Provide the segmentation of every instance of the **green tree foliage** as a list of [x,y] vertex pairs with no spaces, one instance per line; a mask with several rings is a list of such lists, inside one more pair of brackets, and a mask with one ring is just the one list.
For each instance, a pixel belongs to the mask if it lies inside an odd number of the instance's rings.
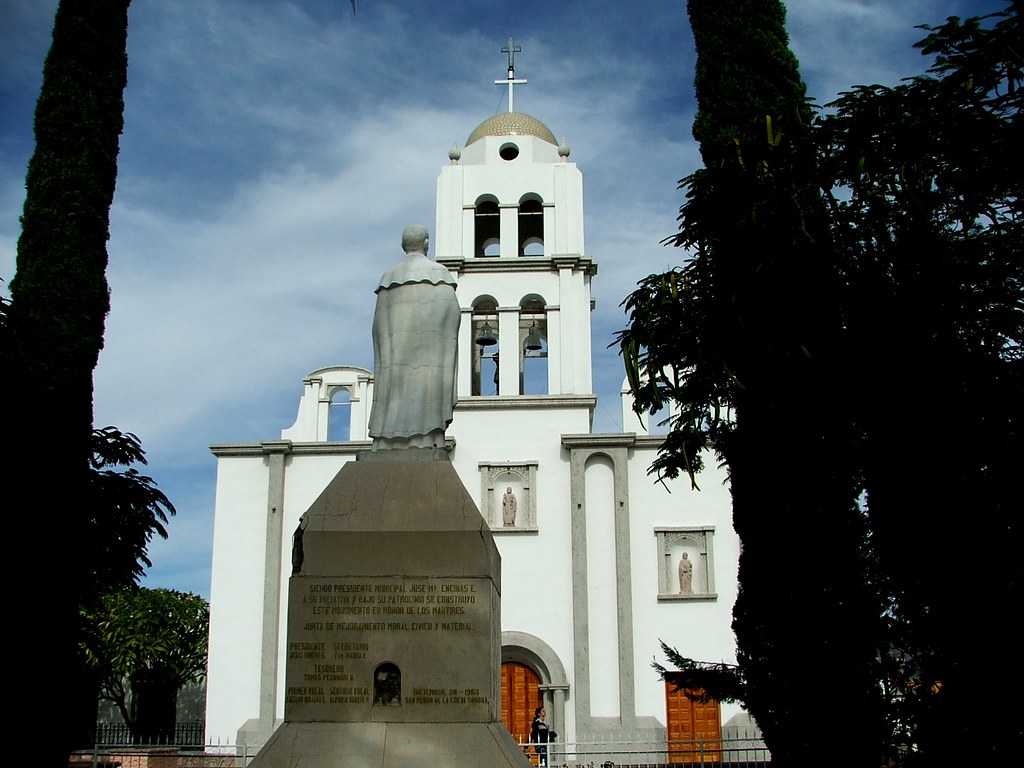
[[720,662],[701,662],[683,656],[674,648],[662,642],[661,648],[672,667],[667,667],[656,662],[652,666],[656,669],[663,680],[673,684],[676,690],[683,690],[690,699],[704,703],[715,701],[722,703],[731,702],[744,702],[746,698],[746,685],[740,668],[736,665]]
[[[927,73],[892,87],[857,87],[840,97],[818,130],[824,176],[830,184],[834,229],[850,294],[843,301],[849,352],[860,364],[856,390],[850,396],[862,441],[860,453],[872,538],[891,601],[892,634],[888,654],[908,681],[897,699],[904,732],[896,736],[914,749],[911,758],[998,762],[1019,754],[1024,745],[1020,703],[991,667],[993,649],[1014,645],[1013,619],[1006,606],[1022,604],[1021,531],[1016,466],[1024,452],[1024,258],[1024,225],[1020,194],[1024,181],[1024,155],[1020,150],[1021,70],[1024,58],[1018,3],[999,14],[923,27],[928,34],[917,46],[934,60]],[[965,520],[964,536],[951,536],[947,521]]]
[[93,588],[86,542],[91,517],[83,501],[88,498],[93,444],[92,375],[101,349],[109,300],[106,276],[109,211],[115,186],[127,67],[126,50],[128,0],[61,0],[56,11],[51,48],[44,63],[42,87],[35,114],[36,147],[27,170],[25,200],[4,346],[2,383],[11,434],[17,436],[19,454],[45,468],[45,484],[41,472],[12,472],[6,490],[25,505],[12,522],[14,540],[37,543],[36,566],[60,579],[61,589],[49,592],[45,603],[29,590],[14,596],[13,611],[25,625],[43,628],[32,644],[39,660],[31,680],[18,687],[25,693],[24,711],[57,724],[33,757],[43,768],[66,768],[69,751],[85,741],[95,717],[95,696],[77,663],[79,604]]
[[[80,590],[80,614],[88,619],[82,629],[88,637],[95,637],[97,614],[108,614],[113,604],[110,595],[137,588],[145,567],[149,567],[148,545],[155,534],[167,539],[166,523],[175,510],[168,498],[156,488],[151,478],[140,473],[134,466],[147,463],[140,441],[134,434],[122,432],[113,427],[94,430],[90,477],[84,504],[89,516],[85,536],[80,545],[89,555],[85,577],[86,586]],[[141,740],[157,726],[146,724],[154,719],[164,735],[169,727],[159,717],[170,715],[170,728],[174,725],[174,697],[180,685],[171,690],[169,683],[162,680],[150,681],[143,676],[133,688],[143,706],[142,726],[132,732]],[[111,686],[108,669],[96,660],[98,653],[88,655],[76,654],[82,663],[82,717],[89,717],[88,727],[94,723],[97,697],[109,698],[119,688]],[[104,646],[81,641],[79,649]],[[178,611],[169,619],[183,621],[185,617]],[[131,725],[140,719],[133,715],[132,721],[125,720]],[[154,602],[157,609],[168,610]]]
[[9,310],[10,304],[9,300],[0,295],[0,361],[7,360],[7,351],[9,347]]
[[147,568],[152,565],[148,555],[148,544],[154,535],[167,539],[166,523],[176,513],[171,501],[156,487],[152,478],[142,474],[134,466],[148,463],[137,435],[122,432],[113,427],[93,430],[93,455],[87,509],[90,515],[88,542],[92,572],[91,582],[100,593],[137,584]]
[[131,587],[104,595],[94,610],[82,610],[86,629],[81,650],[100,681],[101,697],[116,704],[136,743],[167,743],[173,734],[178,690],[187,683],[204,679],[206,672],[209,605],[201,596],[164,589],[149,589]]
[[[631,325],[617,337],[639,410],[655,412],[672,400],[681,406],[653,472],[672,476],[700,468],[701,452],[712,448],[729,469],[736,529],[742,540],[739,596],[734,612],[739,668],[732,670],[677,657],[665,679],[738,693],[761,725],[776,762],[800,765],[834,752],[813,733],[822,706],[849,736],[839,762],[854,765],[1010,758],[1022,748],[1020,707],[994,669],[993,649],[1013,646],[1008,606],[1021,604],[1020,529],[1013,466],[1022,451],[1022,271],[1020,122],[1021,36],[1017,2],[1002,14],[930,27],[919,48],[935,60],[928,73],[893,88],[859,87],[842,96],[822,118],[810,123],[798,104],[783,31],[749,8],[777,3],[691,3],[689,9],[698,51],[696,133],[706,166],[682,181],[686,196],[675,244],[689,249],[684,267],[645,279],[624,303]],[[789,62],[770,83],[728,72],[769,58]],[[966,521],[957,535],[948,523]]]

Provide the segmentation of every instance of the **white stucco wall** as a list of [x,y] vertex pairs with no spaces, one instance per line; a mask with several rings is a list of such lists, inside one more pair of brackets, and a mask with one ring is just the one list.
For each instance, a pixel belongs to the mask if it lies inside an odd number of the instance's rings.
[[[642,718],[651,734],[666,722],[664,685],[650,665],[662,660],[661,639],[687,656],[708,661],[735,661],[730,611],[735,600],[738,542],[730,522],[730,498],[712,458],[693,492],[687,479],[670,484],[671,492],[646,473],[659,445],[633,413],[627,395],[621,404],[626,435],[590,435],[593,408],[591,350],[591,281],[598,269],[585,252],[582,174],[549,143],[533,136],[514,136],[522,152],[513,163],[497,159],[498,148],[511,137],[489,136],[463,149],[460,162],[442,168],[438,181],[437,220],[431,251],[456,276],[463,315],[458,378],[459,404],[448,432],[453,466],[481,510],[499,504],[492,528],[502,561],[501,630],[525,645],[533,643],[565,673],[564,710],[555,726],[565,742],[577,739],[577,729],[594,733],[594,718]],[[206,740],[228,744],[239,740],[241,727],[261,719],[264,729],[283,716],[287,596],[292,534],[301,515],[346,462],[368,447],[366,427],[372,396],[372,373],[350,365],[313,370],[302,382],[295,424],[264,444],[212,447],[218,463],[214,537]],[[543,297],[549,387],[545,396],[508,395],[508,382],[518,378],[519,308],[526,295]],[[470,397],[473,302],[482,294],[495,298],[499,320],[503,397]],[[713,566],[714,593],[681,598],[661,577],[680,548],[658,549],[676,530],[693,528],[712,545],[706,559],[695,562],[695,585],[707,583],[706,563]],[[509,258],[515,238],[514,208],[525,193],[541,197],[544,205],[544,256]],[[507,464],[529,479],[534,517],[526,520],[526,498],[520,498],[521,521],[514,530],[500,526],[500,486],[484,499],[487,478],[496,479]],[[474,259],[473,206],[482,194],[502,204],[502,258]],[[351,398],[351,442],[328,442],[331,396],[342,386]],[[526,493],[519,474],[509,476],[522,495]],[[280,570],[265,579],[268,562]],[[737,708],[723,706],[724,722]]]

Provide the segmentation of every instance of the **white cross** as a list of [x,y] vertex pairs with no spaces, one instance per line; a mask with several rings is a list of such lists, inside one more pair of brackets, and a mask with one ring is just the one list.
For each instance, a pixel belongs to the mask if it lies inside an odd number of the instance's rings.
[[514,54],[521,51],[521,47],[514,44],[514,39],[510,37],[506,46],[502,47],[501,52],[508,53],[508,61],[507,78],[502,80],[494,80],[495,84],[508,86],[509,105],[508,109],[509,113],[514,111],[513,90],[513,85],[527,83],[527,79],[516,79],[514,73]]

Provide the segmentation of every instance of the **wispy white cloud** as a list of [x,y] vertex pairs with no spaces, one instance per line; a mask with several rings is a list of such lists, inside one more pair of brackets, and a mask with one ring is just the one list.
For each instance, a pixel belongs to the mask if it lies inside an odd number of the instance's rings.
[[927,34],[916,27],[922,24],[939,25],[952,15],[964,16],[981,15],[1001,9],[1010,4],[992,0],[943,3],[932,0],[911,0],[897,4],[884,0],[792,0],[786,3],[788,9],[787,24],[793,49],[800,61],[802,74],[809,84],[809,93],[822,106],[855,84],[879,84],[894,86],[903,78],[921,73],[928,61],[912,46]]
[[[595,429],[617,430],[621,363],[608,345],[625,320],[619,305],[641,277],[679,263],[682,253],[660,242],[676,230],[679,179],[696,168],[700,158],[691,137],[693,49],[683,2],[652,0],[643,4],[526,0],[511,6],[476,0],[454,4],[361,2],[355,15],[346,0],[192,0],[188,3],[134,3],[130,9],[129,78],[116,200],[112,210],[109,277],[113,295],[104,350],[96,374],[96,421],[139,433],[151,462],[148,471],[178,507],[169,542],[154,541],[149,584],[208,593],[215,462],[209,444],[273,439],[294,420],[304,374],[336,362],[372,367],[369,327],[376,279],[398,254],[401,228],[415,220],[433,228],[436,177],[453,142],[462,143],[477,124],[506,106],[504,91],[492,83],[505,75],[506,58],[499,50],[511,34],[521,46],[516,73],[530,82],[516,92],[516,107],[541,119],[570,145],[584,176],[588,251],[600,264],[594,287],[594,382],[601,401]],[[982,6],[977,2],[791,0],[789,30],[811,92],[822,102],[855,82],[894,80],[920,70],[912,26]],[[11,278],[33,114],[57,0],[0,0],[5,18],[0,34],[0,277]]]

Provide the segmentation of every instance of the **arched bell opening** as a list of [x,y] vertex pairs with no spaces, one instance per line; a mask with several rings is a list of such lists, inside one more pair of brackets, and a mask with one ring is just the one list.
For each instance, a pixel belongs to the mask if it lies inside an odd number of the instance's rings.
[[475,396],[498,394],[498,328],[497,301],[491,296],[482,296],[473,301],[472,326],[472,335],[473,341],[471,394]]
[[339,386],[331,393],[328,412],[328,441],[351,441],[351,416],[352,392],[348,386]]
[[518,253],[519,257],[528,256],[544,256],[544,223],[543,202],[537,197],[532,195],[523,198],[520,202],[518,216]]
[[500,212],[497,200],[492,198],[482,198],[476,202],[474,221],[474,256],[478,258],[500,256]]
[[519,390],[522,395],[539,395],[548,394],[548,331],[545,299],[535,294],[523,298],[520,304],[519,323],[520,363]]

